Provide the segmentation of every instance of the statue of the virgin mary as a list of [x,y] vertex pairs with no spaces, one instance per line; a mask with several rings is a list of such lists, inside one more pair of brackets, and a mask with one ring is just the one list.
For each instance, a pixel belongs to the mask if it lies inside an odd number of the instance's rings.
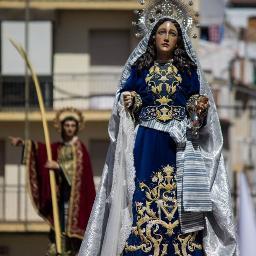
[[192,28],[197,22],[197,16],[191,9],[191,1],[187,4],[177,0],[153,0],[146,3],[142,2],[144,9],[138,12],[138,20],[135,24],[137,31],[143,38],[130,56],[125,65],[116,95],[116,99],[109,125],[109,135],[111,141],[104,168],[101,182],[80,251],[78,256],[141,256],[180,255],[201,256],[229,256],[238,255],[228,179],[224,164],[222,153],[223,139],[217,111],[211,91],[205,79],[189,37]]

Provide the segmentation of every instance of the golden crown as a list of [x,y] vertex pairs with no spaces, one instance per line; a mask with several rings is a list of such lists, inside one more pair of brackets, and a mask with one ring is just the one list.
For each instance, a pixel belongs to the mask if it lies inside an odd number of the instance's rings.
[[[190,35],[194,26],[199,27],[198,16],[199,18],[199,13],[194,11],[193,6],[193,0],[147,0],[149,1],[143,0],[138,0],[141,5],[142,5],[143,9],[135,11],[137,16],[137,20],[132,23],[135,29],[135,34],[138,38],[144,36],[147,32],[152,30],[152,26],[154,26],[155,22],[164,17],[169,17],[179,22],[179,23],[184,29],[187,34]],[[192,38],[196,38],[197,36],[195,33]]]
[[84,127],[84,123],[85,121],[83,115],[81,111],[75,108],[71,107],[65,107],[67,108],[63,108],[57,111],[54,121],[54,126],[60,133],[61,129],[61,125],[63,121],[69,117],[71,117],[75,119],[78,123],[79,127],[79,130],[82,130]]

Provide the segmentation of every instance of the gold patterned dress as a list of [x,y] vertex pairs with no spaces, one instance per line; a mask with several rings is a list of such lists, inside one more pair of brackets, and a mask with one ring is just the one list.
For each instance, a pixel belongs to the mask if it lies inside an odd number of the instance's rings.
[[202,245],[202,233],[198,232],[182,234],[180,229],[177,200],[176,171],[176,144],[169,133],[157,130],[143,125],[143,122],[157,122],[166,125],[173,119],[180,121],[186,117],[186,103],[190,96],[199,92],[200,87],[197,75],[195,71],[187,72],[179,72],[177,68],[170,62],[162,64],[156,63],[148,70],[139,71],[134,67],[123,91],[135,91],[141,100],[141,106],[137,106],[135,116],[140,125],[137,132],[134,150],[134,160],[136,172],[136,187],[133,199],[133,227],[122,254],[124,256],[162,256],[166,255],[189,256],[200,256],[204,255]]

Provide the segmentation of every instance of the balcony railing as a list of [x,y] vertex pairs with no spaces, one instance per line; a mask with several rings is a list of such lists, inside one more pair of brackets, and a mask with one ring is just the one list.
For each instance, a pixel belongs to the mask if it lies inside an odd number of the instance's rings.
[[[2,76],[0,82],[0,110],[15,109],[24,109],[25,103],[25,81],[24,77],[18,76]],[[51,77],[39,77],[42,92],[46,107],[51,108],[53,104],[53,85]],[[31,79],[29,79],[29,104],[32,109],[38,106],[35,89]]]
[[[48,226],[41,217],[39,217],[31,202],[30,195],[29,197],[26,181],[26,171],[24,165],[6,164],[5,167],[4,175],[0,177],[0,232],[5,231],[47,231],[49,227]],[[94,182],[96,187],[99,185],[100,177],[94,175]]]
[[[84,110],[91,109],[89,110],[100,109],[111,109],[113,104],[115,93],[120,77],[120,72],[113,73],[101,73],[73,74],[57,74],[52,77],[39,77],[43,96],[46,108],[51,109],[57,109],[66,106],[73,106]],[[25,86],[24,77],[2,77],[0,84],[0,111],[24,111],[25,101]],[[31,110],[35,110],[38,106],[37,99],[33,83],[30,80],[30,95],[29,104]]]
[[32,205],[28,194],[25,187],[25,167],[20,165],[5,165],[5,175],[0,177],[0,230],[4,231],[2,227],[3,224],[9,223],[10,225],[16,223],[24,223],[22,224],[31,223],[43,223],[43,221],[36,213]]

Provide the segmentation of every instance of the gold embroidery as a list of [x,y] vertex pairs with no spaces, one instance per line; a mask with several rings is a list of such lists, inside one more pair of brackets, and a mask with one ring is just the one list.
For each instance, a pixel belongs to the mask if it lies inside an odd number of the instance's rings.
[[68,216],[66,226],[66,230],[65,234],[69,237],[73,237],[83,239],[84,230],[79,227],[80,198],[80,192],[82,184],[82,174],[84,170],[83,167],[83,152],[81,143],[78,139],[74,144],[62,146],[58,151],[58,160],[63,170],[65,177],[70,179],[71,183],[70,182],[71,190],[68,211]]
[[172,112],[172,108],[169,109],[165,107],[159,109],[157,109],[156,114],[157,119],[161,121],[165,122],[172,119],[173,117]]
[[163,88],[162,84],[163,85],[162,83],[157,86],[156,87],[155,82],[152,82],[151,85],[152,85],[151,90],[154,94],[161,94],[161,93],[163,89],[161,88]]
[[155,100],[155,104],[160,106],[158,110],[157,116],[157,120],[165,122],[173,119],[173,115],[169,110],[170,105],[173,101],[177,88],[182,81],[181,75],[178,73],[178,69],[171,63],[167,63],[161,66],[160,64],[156,63],[153,67],[151,67],[147,76],[145,80],[156,99]]
[[166,105],[170,102],[172,101],[172,100],[165,96],[161,97],[162,98],[155,100],[158,102],[162,105]]
[[[152,256],[163,256],[168,254],[168,246],[171,246],[163,239],[166,235],[170,237],[176,234],[174,231],[179,225],[179,220],[174,216],[178,208],[176,196],[176,179],[173,166],[168,165],[154,174],[150,181],[152,181],[150,186],[141,181],[140,185],[140,189],[145,195],[146,200],[145,203],[141,202],[135,202],[136,212],[136,225],[132,229],[132,235],[137,237],[140,241],[139,244],[133,245],[126,243],[125,250],[127,252],[132,252],[140,250],[146,253],[153,253]],[[174,242],[175,255],[184,256],[188,256],[187,251],[193,252],[196,249],[202,249],[201,245],[195,243],[196,233],[192,233],[185,235],[178,235]]]
[[[155,65],[150,68],[149,73],[147,76],[145,80],[147,84],[151,87],[151,90],[155,95],[161,99],[162,97],[161,93],[165,90],[168,94],[168,98],[172,96],[176,91],[177,86],[182,82],[182,79],[179,73],[178,74],[178,70],[172,63],[168,63],[165,65],[161,66],[157,63],[155,63]],[[170,100],[172,100],[171,97]]]
[[33,142],[35,148],[35,143],[30,140],[26,140],[25,143],[24,149],[23,162],[26,166],[26,179],[28,192],[31,199],[32,204],[38,214],[39,214],[39,197],[38,178],[38,174],[36,168],[35,151],[33,147]]
[[180,242],[175,242],[174,245],[175,250],[175,254],[179,256],[189,256],[191,255],[187,253],[187,250],[189,250],[189,252],[192,252],[196,250],[197,249],[202,250],[202,245],[195,243],[195,239],[197,234],[197,232],[195,232],[188,235],[179,235],[178,237],[178,241]]
[[70,199],[69,204],[69,211],[67,227],[67,234],[69,237],[73,237],[81,239],[83,239],[84,231],[84,230],[79,227],[79,214],[81,205],[80,202],[81,198],[80,197],[80,192],[82,184],[82,174],[84,170],[84,168],[82,142],[78,141],[72,145],[72,150],[74,158],[74,171],[72,180],[71,191]]
[[46,215],[41,213],[40,210],[39,186],[38,181],[38,175],[40,175],[36,167],[36,155],[38,154],[37,149],[38,151],[38,143],[30,140],[25,141],[24,157],[23,162],[26,166],[26,182],[29,195],[30,198],[33,206],[37,214],[48,223],[51,228],[54,229],[52,217],[51,215]]
[[74,164],[75,166],[74,160],[74,156],[73,152],[72,145],[63,145],[59,151],[58,160],[66,178],[69,185],[71,186],[74,169]]

